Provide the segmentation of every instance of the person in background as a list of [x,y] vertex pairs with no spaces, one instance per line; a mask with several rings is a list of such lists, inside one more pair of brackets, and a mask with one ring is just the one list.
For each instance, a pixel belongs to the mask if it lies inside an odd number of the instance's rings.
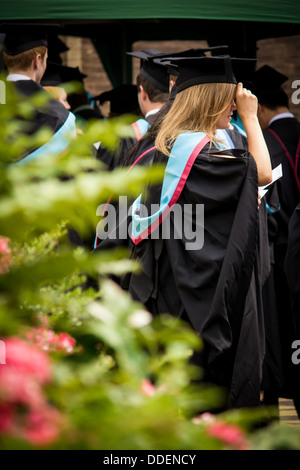
[[[85,88],[84,81],[86,75],[80,71],[79,67],[71,67],[57,63],[51,62],[49,61],[44,75],[41,82],[42,86],[58,86],[63,88],[67,91],[68,101],[70,105],[72,113],[76,116],[77,124],[78,127],[84,127],[91,120],[102,119],[103,117],[99,109],[92,107],[90,101],[88,94]],[[67,87],[71,83],[77,88],[70,91]]]
[[[123,84],[108,91],[106,91],[90,99],[94,101],[99,102],[99,107],[102,112],[103,107],[105,107],[106,111],[105,110],[106,118],[112,118],[120,116],[127,114],[131,114],[137,117],[141,117],[141,112],[139,106],[137,94],[137,89],[136,85],[127,84]],[[108,104],[110,106],[105,106]]]
[[[282,176],[267,193],[266,197],[268,212],[268,229],[271,259],[271,270],[264,292],[264,307],[266,319],[268,346],[265,363],[264,396],[265,404],[278,405],[278,397],[295,398],[299,391],[297,391],[297,373],[291,359],[291,345],[296,336],[291,304],[291,293],[284,266],[289,236],[289,224],[291,217],[300,201],[300,168],[298,164],[300,148],[300,123],[290,111],[288,97],[282,87],[288,77],[268,65],[264,65],[252,75],[253,91],[258,96],[258,117],[270,155],[273,169],[282,164]],[[296,404],[298,416],[300,416],[299,399]]]
[[[138,104],[143,119],[139,119],[133,122],[128,131],[130,135],[126,138],[121,140],[120,144],[115,153],[110,152],[105,148],[100,146],[98,151],[97,158],[103,162],[107,167],[110,170],[122,165],[123,158],[127,153],[134,143],[141,139],[148,129],[155,115],[159,110],[169,99],[169,76],[165,67],[159,64],[155,64],[153,59],[162,53],[155,50],[147,50],[143,51],[128,53],[127,54],[141,59],[140,70],[136,79],[137,83],[136,87]],[[134,103],[137,103],[135,98]]]
[[[8,72],[6,80],[14,83],[14,90],[25,98],[29,98],[38,93],[47,93],[40,84],[46,69],[47,65],[48,44],[47,40],[46,27],[5,24],[1,26],[1,30],[5,32],[3,55],[3,59]],[[27,150],[25,154],[21,155],[18,163],[23,163],[32,159],[39,158],[51,154],[56,157],[63,152],[69,144],[69,138],[76,138],[75,116],[71,113],[60,103],[54,99],[50,99],[44,109],[34,109],[34,117],[27,123],[31,125],[23,131],[31,135],[43,127],[47,127],[51,129],[53,133],[52,138],[45,144],[38,148],[31,149]]]
[[[296,340],[300,341],[300,278],[299,274],[300,256],[300,202],[295,209],[290,219],[289,226],[289,232],[286,256],[284,264],[284,267],[291,293],[291,302],[293,318],[296,334]],[[300,395],[298,394],[295,398],[299,404]],[[300,348],[300,344],[297,343],[298,349]],[[299,361],[299,355],[298,357],[298,363]],[[298,376],[300,378],[299,373]]]
[[[300,420],[300,376],[299,372],[300,328],[300,278],[299,274],[300,254],[300,202],[295,209],[289,221],[289,231],[286,255],[284,265],[284,267],[291,295],[291,309],[293,318],[293,322],[295,330],[294,340],[291,345],[292,357],[293,381],[293,394],[292,396],[295,408]],[[293,361],[293,355],[296,355],[295,359]]]
[[70,110],[71,108],[70,104],[68,103],[68,99],[67,94],[64,88],[57,86],[44,86],[43,88],[49,93],[56,99],[62,103],[67,110]]

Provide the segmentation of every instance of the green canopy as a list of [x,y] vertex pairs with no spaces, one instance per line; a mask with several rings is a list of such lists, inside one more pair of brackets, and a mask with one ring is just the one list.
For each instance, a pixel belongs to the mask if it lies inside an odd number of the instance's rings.
[[300,34],[300,2],[293,0],[154,0],[146,1],[138,0],[9,0],[0,4],[0,20],[15,22],[56,22],[62,25],[62,35],[70,35],[90,38],[95,46],[113,86],[131,82],[131,59],[124,53],[131,50],[134,41],[151,40],[161,41],[170,40],[207,40],[209,45],[227,44],[230,48],[230,54],[252,57],[256,55],[256,41],[263,38]]
[[14,0],[7,2],[1,2],[0,15],[1,19],[52,19],[93,20],[100,19],[104,20],[111,19],[150,19],[169,18],[192,19],[216,19],[242,21],[277,22],[282,23],[300,23],[300,2],[293,0],[227,0],[155,0],[148,1],[140,0],[67,0],[33,0],[19,1]]

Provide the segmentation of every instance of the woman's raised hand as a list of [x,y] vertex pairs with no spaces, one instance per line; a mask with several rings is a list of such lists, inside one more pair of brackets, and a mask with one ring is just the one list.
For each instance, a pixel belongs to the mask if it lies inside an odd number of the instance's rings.
[[255,160],[257,165],[258,179],[258,185],[261,186],[268,184],[272,181],[272,170],[270,157],[266,143],[257,117],[258,101],[256,96],[251,93],[251,91],[243,87],[242,83],[238,83],[236,91],[236,102],[238,114],[241,118],[247,135],[249,152],[251,153]]
[[253,95],[251,91],[243,87],[243,83],[238,83],[236,90],[236,104],[238,113],[242,120],[248,117],[253,117],[253,116],[257,117],[258,103],[257,96]]

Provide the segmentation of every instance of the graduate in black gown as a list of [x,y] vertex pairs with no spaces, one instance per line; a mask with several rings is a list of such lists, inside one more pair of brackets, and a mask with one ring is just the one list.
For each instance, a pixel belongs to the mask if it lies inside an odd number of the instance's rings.
[[300,277],[299,273],[300,259],[300,202],[295,209],[290,219],[289,226],[289,232],[287,249],[285,261],[285,271],[287,276],[287,280],[291,291],[291,299],[293,318],[296,330],[296,338],[300,341]]
[[[179,74],[176,83],[176,97],[160,126],[155,142],[156,148],[137,156],[136,162],[165,164],[165,176],[163,185],[148,187],[151,197],[149,201],[138,198],[133,205],[131,232],[134,256],[142,263],[143,274],[129,276],[128,289],[134,299],[141,301],[154,314],[167,313],[186,320],[204,340],[204,350],[199,360],[205,372],[205,379],[226,388],[228,392],[228,408],[259,405],[264,347],[263,319],[257,291],[260,281],[257,240],[258,232],[258,186],[271,182],[271,168],[269,156],[257,118],[257,100],[251,93],[236,82],[229,57],[203,57],[178,60]],[[214,137],[218,128],[227,129],[230,124],[230,116],[235,108],[235,93],[239,113],[247,133],[250,153],[242,149],[229,149]],[[199,217],[203,207],[204,220]]]
[[65,150],[69,144],[69,138],[76,138],[75,116],[71,113],[57,100],[51,98],[51,95],[44,90],[40,83],[47,66],[48,43],[47,40],[47,28],[30,25],[25,26],[17,25],[10,25],[6,24],[1,26],[1,31],[5,32],[3,55],[3,59],[8,71],[7,81],[14,83],[15,89],[19,94],[28,99],[38,93],[46,93],[49,100],[45,108],[34,110],[34,116],[26,122],[27,126],[24,128],[24,132],[31,136],[43,127],[50,128],[53,134],[52,139],[41,147],[28,150],[26,154],[20,156],[19,164],[34,158],[40,158],[50,153],[56,156]]
[[[147,50],[128,54],[141,58],[141,65],[140,72],[137,78],[138,86],[141,86],[139,101],[144,114],[147,119],[140,119],[133,124],[137,134],[135,138],[127,138],[122,140],[116,154],[113,155],[103,148],[98,150],[98,157],[112,169],[118,166],[132,168],[135,164],[142,165],[147,164],[148,166],[153,163],[149,158],[148,151],[155,146],[155,139],[162,120],[165,115],[168,111],[176,95],[176,79],[178,75],[178,66],[170,62],[168,53],[160,53],[154,50]],[[219,130],[219,138],[223,139],[227,146],[247,149],[247,139],[232,127],[225,130]],[[172,53],[172,57],[197,57],[206,55],[206,53],[221,51],[229,47],[225,45],[200,48],[195,48]],[[103,249],[108,249],[123,245],[127,246],[127,241],[116,238],[106,238],[105,243],[96,234],[94,248]],[[254,59],[235,61],[235,68],[241,77],[248,70],[249,64],[255,63]],[[166,75],[168,78],[169,97],[167,103],[157,103],[162,96],[161,90],[167,90]],[[136,163],[136,157],[145,154],[147,158],[139,158]],[[128,224],[128,220],[122,220],[121,225]],[[118,204],[115,204],[116,210],[118,212]],[[121,286],[126,289],[126,283]],[[122,105],[116,107],[122,109]],[[98,246],[101,241],[102,247]]]
[[294,380],[293,382],[294,386],[293,401],[300,420],[300,337],[300,277],[299,273],[300,259],[300,202],[295,209],[290,219],[289,226],[289,231],[286,255],[284,266],[291,297],[291,305],[292,317],[295,330],[294,340],[292,344],[292,360],[293,358],[293,352],[296,356],[292,362],[292,366]]
[[[291,292],[284,266],[288,243],[290,218],[300,201],[300,169],[297,165],[300,149],[300,123],[289,110],[288,98],[282,86],[289,78],[266,64],[254,73],[252,80],[254,85],[253,90],[258,98],[258,116],[269,151],[273,169],[281,164],[283,174],[266,196],[269,212],[268,216],[269,236],[272,263],[271,270],[264,293],[264,300],[267,346],[263,387],[265,391],[265,404],[278,404],[278,397],[295,398],[299,391],[297,387],[297,371],[291,360],[291,345],[296,337],[293,319],[291,300]],[[297,411],[300,417],[300,407]]]

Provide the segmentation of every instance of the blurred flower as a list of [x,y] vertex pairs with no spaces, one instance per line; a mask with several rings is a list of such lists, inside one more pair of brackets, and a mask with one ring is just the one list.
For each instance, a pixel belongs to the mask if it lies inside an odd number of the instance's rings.
[[14,404],[0,406],[0,434],[4,434],[11,437],[19,439],[23,439],[34,445],[45,445],[50,444],[58,438],[63,424],[62,415],[55,409],[47,404],[45,404],[41,407],[33,408],[21,408],[20,405],[15,404]]
[[8,433],[12,430],[13,426],[13,410],[11,406],[5,405],[1,405],[0,403],[0,433]]
[[11,437],[24,439],[33,444],[48,444],[58,437],[62,422],[62,418],[59,412],[54,408],[49,406],[46,397],[44,393],[43,386],[51,380],[51,365],[50,360],[47,354],[33,345],[20,338],[12,337],[4,339],[6,350],[6,364],[0,367],[0,434],[4,434]]
[[195,424],[204,426],[208,435],[219,440],[224,444],[236,450],[247,450],[250,446],[242,429],[236,425],[223,422],[216,416],[209,412],[205,412],[195,417],[192,420]]
[[246,437],[242,429],[235,425],[216,421],[212,423],[207,426],[207,432],[209,436],[216,438],[223,442],[225,444],[230,446],[237,450],[245,450],[249,449],[249,445],[247,441]]
[[49,357],[41,351],[34,347],[24,340],[16,337],[11,337],[4,340],[6,351],[6,367],[0,367],[0,380],[5,371],[10,370],[15,372],[20,375],[33,378],[37,383],[42,384],[47,382],[50,380],[51,372],[51,365]]
[[205,412],[198,416],[193,418],[192,421],[196,424],[211,423],[216,421],[216,417],[212,414],[208,412]]
[[33,444],[40,445],[44,445],[48,444],[52,442],[58,438],[61,426],[63,422],[61,414],[55,409],[46,405],[45,407],[31,410],[27,417],[26,424],[23,430],[23,435],[27,440]]
[[5,365],[7,366],[0,368],[0,404],[2,400],[6,403],[19,403],[28,406],[33,406],[37,407],[43,405],[44,399],[40,385],[35,376],[32,376],[14,366]]
[[97,319],[109,325],[114,325],[116,322],[116,318],[115,314],[98,302],[94,301],[90,302],[88,306],[88,310],[92,317]]
[[0,274],[4,274],[8,272],[9,266],[11,262],[11,251],[9,245],[10,240],[9,238],[0,236]]
[[142,382],[141,390],[144,395],[149,396],[153,396],[155,393],[155,388],[153,384],[147,379],[143,379]]
[[141,328],[151,323],[152,319],[152,316],[148,311],[144,310],[136,310],[129,316],[128,321],[129,325],[133,328]]
[[26,333],[26,338],[35,345],[47,352],[63,352],[69,354],[73,353],[76,344],[76,340],[66,332],[55,333],[54,331],[43,326],[35,328],[31,328],[31,330]]
[[67,333],[62,332],[58,334],[58,342],[59,348],[69,354],[74,352],[74,348],[76,344],[76,340]]

